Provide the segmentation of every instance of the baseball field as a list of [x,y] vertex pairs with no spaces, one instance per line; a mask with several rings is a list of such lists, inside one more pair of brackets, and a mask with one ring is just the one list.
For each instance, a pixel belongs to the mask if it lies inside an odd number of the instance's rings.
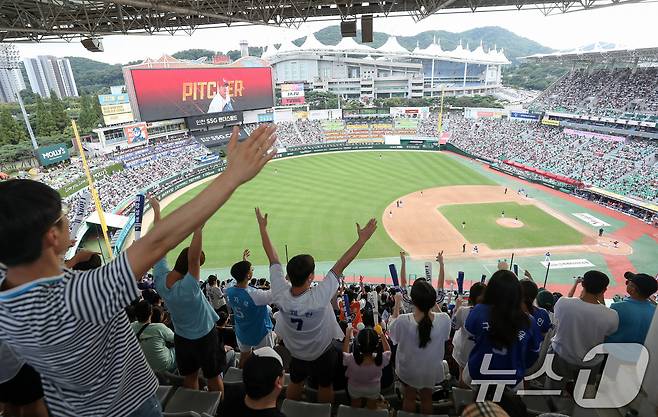
[[[511,177],[504,176],[481,165],[450,154],[435,152],[359,151],[326,154],[276,160],[269,164],[258,177],[238,190],[231,199],[204,227],[204,249],[207,260],[203,268],[204,274],[218,273],[220,280],[227,279],[230,265],[240,259],[243,249],[250,248],[257,275],[266,277],[266,259],[261,247],[254,211],[256,205],[269,215],[270,234],[282,258],[308,252],[316,258],[318,276],[324,274],[334,262],[356,239],[355,223],[365,224],[370,217],[378,219],[379,227],[356,261],[346,272],[348,281],[362,275],[371,282],[389,282],[388,263],[397,263],[402,248],[410,254],[409,272],[413,276],[423,274],[424,262],[433,260],[436,251],[446,252],[448,280],[457,276],[457,271],[466,271],[467,281],[474,281],[493,272],[499,259],[510,259],[513,252],[520,268],[529,270],[538,281],[543,281],[547,267],[544,261],[545,251],[552,254],[549,284],[562,289],[567,287],[573,277],[593,267],[615,275],[624,267],[632,268],[633,241],[614,236],[615,231],[629,227],[624,221],[573,201],[555,190],[539,190]],[[163,204],[165,215],[195,196],[206,185],[202,184],[177,194]],[[658,237],[639,234],[640,251],[658,250]],[[584,213],[606,224],[604,238],[597,237],[598,227],[576,215]],[[642,259],[636,268],[655,267],[655,261]],[[168,257],[171,263],[185,242]]]

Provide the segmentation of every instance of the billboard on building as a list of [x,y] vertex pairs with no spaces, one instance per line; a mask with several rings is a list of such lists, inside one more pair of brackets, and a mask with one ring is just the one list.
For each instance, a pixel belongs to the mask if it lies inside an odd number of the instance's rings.
[[304,88],[304,84],[282,84],[281,87],[281,105],[296,105],[305,103]]
[[215,113],[191,117],[186,118],[187,127],[192,130],[196,130],[208,127],[231,125],[240,124],[243,120],[243,116],[242,112],[224,112],[222,113]]
[[54,164],[61,162],[70,158],[67,146],[63,143],[53,145],[40,147],[37,150],[37,157],[39,162],[42,166],[46,166]]
[[143,121],[151,121],[196,116],[204,114],[265,108],[274,106],[273,97],[271,68],[262,68],[182,68],[160,69],[134,69],[130,70],[140,116]]
[[[212,147],[223,146],[227,145],[230,139],[232,134],[233,128],[223,128],[221,129],[210,130],[201,134],[193,134],[193,135],[197,142],[207,147]],[[239,140],[242,140],[248,137],[247,131],[240,127]]]
[[127,144],[133,144],[147,141],[148,137],[147,127],[146,123],[143,122],[132,125],[124,127],[124,134],[127,139]]
[[128,94],[124,93],[117,94],[106,94],[98,96],[99,102],[101,106],[108,105],[113,105],[120,104],[129,103],[129,98]]
[[131,111],[128,113],[124,113],[107,115],[103,115],[104,122],[106,126],[116,125],[121,124],[132,122],[134,121],[134,116]]
[[119,93],[117,94],[111,94],[99,95],[98,97],[105,125],[112,125],[134,121],[134,117],[130,103],[128,94],[124,93]]

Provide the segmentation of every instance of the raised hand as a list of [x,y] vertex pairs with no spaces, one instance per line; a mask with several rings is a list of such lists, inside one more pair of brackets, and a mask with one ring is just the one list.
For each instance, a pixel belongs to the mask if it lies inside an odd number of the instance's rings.
[[268,216],[267,212],[264,216],[258,207],[256,207],[255,210],[256,215],[259,226],[260,227],[267,227]]
[[405,261],[406,260],[406,256],[408,256],[408,253],[403,250],[401,250],[400,253],[400,257],[402,261]]
[[252,132],[247,139],[240,143],[238,142],[239,132],[239,128],[235,125],[230,140],[227,146],[227,155],[228,165],[223,175],[226,175],[238,185],[247,182],[258,174],[267,162],[273,158],[276,154],[276,149],[271,149],[276,140],[274,133],[276,130],[276,125],[261,125]]
[[442,249],[441,251],[437,253],[436,260],[439,264],[443,264],[444,263],[443,252],[444,252]]
[[375,219],[371,218],[365,227],[361,228],[359,224],[356,224],[357,232],[359,240],[365,241],[369,240],[374,233],[377,227],[377,223]]
[[160,207],[159,200],[152,193],[148,193],[147,196],[146,196],[152,209],[160,211]]
[[249,249],[245,249],[243,252],[243,261],[246,261],[249,257],[251,254]]

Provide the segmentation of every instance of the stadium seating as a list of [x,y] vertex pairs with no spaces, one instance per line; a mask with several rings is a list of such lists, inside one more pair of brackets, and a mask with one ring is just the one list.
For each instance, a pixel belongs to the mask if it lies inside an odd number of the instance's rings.
[[577,69],[567,74],[542,93],[533,103],[533,107],[542,110],[560,110],[579,113],[596,114],[601,116],[628,113],[635,114],[640,113],[649,114],[658,112],[658,67],[639,67],[635,69],[628,68],[608,69],[596,69],[589,71],[582,69]]
[[[655,141],[631,138],[622,139],[618,141],[572,134],[561,128],[519,121],[494,119],[468,119],[453,114],[445,119],[446,129],[452,133],[451,143],[474,156],[492,161],[512,160],[528,166],[575,179],[590,185],[608,189],[612,191],[650,201],[658,201],[657,171],[658,167],[658,145]],[[542,178],[526,172],[516,172],[538,179]]]
[[344,405],[340,405],[338,408],[337,417],[387,417],[389,414],[388,410],[381,409],[377,410],[373,410],[362,408],[355,408],[348,406]]
[[183,388],[178,388],[167,402],[164,408],[165,413],[181,413],[191,411],[201,414],[202,413],[206,413],[210,415],[215,415],[221,399],[221,394],[217,392],[209,392],[194,390]]
[[286,415],[286,417],[331,417],[331,404],[326,404],[311,403],[286,399],[282,403],[281,409],[282,413]]

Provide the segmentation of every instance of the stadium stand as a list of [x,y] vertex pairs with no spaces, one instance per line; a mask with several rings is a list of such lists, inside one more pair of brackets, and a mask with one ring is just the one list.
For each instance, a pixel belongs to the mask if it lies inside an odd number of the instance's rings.
[[[525,416],[558,411],[568,415],[576,404],[570,396],[561,396],[558,406],[529,400],[516,394],[529,370],[539,365],[540,352],[551,349],[559,366],[554,370],[569,381],[581,366],[574,358],[609,338],[618,342],[643,343],[655,308],[656,279],[646,274],[628,274],[634,310],[623,307],[631,301],[618,301],[610,308],[600,303],[611,280],[603,273],[589,270],[565,297],[538,288],[529,275],[520,281],[502,262],[474,297],[468,287],[460,297],[455,290],[445,290],[442,252],[437,257],[439,271],[435,286],[421,278],[411,283],[405,271],[406,255],[400,254],[400,286],[340,285],[338,277],[376,231],[375,219],[357,230],[358,238],[321,282],[312,286],[308,276],[314,272],[307,254],[290,258],[285,271],[269,238],[267,217],[258,211],[255,219],[271,266],[269,280],[253,278],[247,254],[230,269],[235,280],[220,281],[213,294],[228,298],[229,312],[214,312],[213,299],[204,282],[199,287],[202,243],[196,239],[168,274],[158,265],[152,276],[147,274],[153,265],[207,220],[228,199],[226,178],[241,178],[244,183],[259,172],[263,156],[253,157],[243,142],[234,164],[208,186],[217,191],[198,194],[191,202],[156,223],[152,230],[106,266],[83,273],[67,269],[47,286],[16,286],[16,268],[44,264],[50,255],[66,246],[68,239],[58,194],[46,185],[28,180],[12,180],[0,183],[0,234],[7,237],[24,227],[25,238],[0,241],[0,277],[3,295],[21,292],[19,297],[0,297],[0,363],[3,369],[23,369],[13,349],[34,365],[28,386],[34,402],[47,406],[54,415],[124,415],[132,417],[169,415],[206,416],[242,415],[293,416],[366,416],[389,415],[389,409],[402,411],[398,413],[456,416],[473,407],[475,380],[501,380],[510,376],[480,373],[484,356],[495,353],[490,370],[513,369],[511,388],[507,388],[496,416]],[[537,125],[490,120],[474,122],[450,116],[449,124],[458,144],[481,157],[500,158],[501,151],[513,158],[567,172],[568,166],[552,163],[558,157],[586,158],[596,170],[589,178],[608,182],[608,173],[597,160],[605,157],[629,161],[629,174],[640,175],[638,161],[657,151],[648,143],[601,143]],[[154,146],[121,158],[135,163],[99,182],[108,208],[149,181],[194,167],[196,157],[207,151],[191,140]],[[151,371],[137,340],[150,323],[162,323],[173,331],[178,368],[184,376]],[[194,303],[211,320],[209,338],[192,345],[177,333],[176,320],[163,298],[172,303]],[[193,357],[197,364],[222,360],[225,382],[219,392],[199,390],[214,375],[198,380],[197,373],[179,368]],[[320,142],[319,137],[320,123],[291,123],[278,140]],[[81,343],[33,344],[35,334],[52,340],[89,331]],[[207,355],[209,345],[221,352],[239,349],[243,370],[229,368],[228,355]],[[58,236],[56,244],[43,237],[43,225],[13,222],[18,212],[27,219],[47,217],[46,232]],[[156,314],[136,320],[135,305],[150,303]],[[74,383],[81,374],[93,375],[83,392]],[[83,249],[66,264],[72,266],[92,256]],[[532,379],[525,387],[546,386],[546,374]],[[30,259],[25,258],[26,246],[46,245]],[[30,326],[15,326],[27,319],[26,311],[43,312],[37,321],[30,312]],[[35,279],[52,276],[52,271],[38,270]],[[170,278],[180,285],[176,291],[168,291]],[[157,200],[151,201],[157,220],[160,216]],[[189,357],[190,348],[207,351]],[[578,286],[584,290],[580,297],[573,297]],[[99,364],[98,357],[104,357],[109,364]],[[66,358],[65,369],[56,358]],[[246,308],[262,313],[244,314]],[[7,378],[14,384],[17,372]],[[55,387],[70,386],[64,393]],[[454,351],[464,359],[458,364]],[[54,256],[54,268],[62,268]]]
[[658,145],[652,140],[632,138],[621,138],[617,140],[588,137],[569,132],[562,128],[527,122],[496,119],[467,119],[458,115],[452,114],[445,118],[446,127],[452,134],[451,143],[463,150],[480,158],[492,161],[512,160],[536,168],[578,180],[590,185],[649,201],[658,201],[658,187],[656,187],[656,172],[658,168]]
[[658,111],[658,67],[639,67],[635,69],[623,68],[611,70],[607,69],[597,69],[590,71],[583,69],[577,69],[567,74],[545,91],[533,102],[533,106],[542,110],[563,110],[575,112],[602,115],[610,115],[621,114],[625,112],[651,114],[655,116]]
[[[209,150],[192,140],[186,139],[140,147],[133,153],[121,153],[115,156],[111,155],[95,158],[89,160],[90,169],[95,170],[104,168],[118,163],[124,168],[107,175],[103,172],[98,172],[94,175],[95,183],[104,211],[109,212],[114,212],[122,202],[134,196],[137,192],[174,174],[188,170],[199,163],[194,159],[209,154]],[[81,180],[84,176],[81,161],[77,159],[68,164],[51,169],[39,179],[55,189],[60,189],[70,183]],[[85,186],[70,196],[66,197],[63,201],[70,207],[75,207],[79,198],[89,188]],[[87,215],[94,211],[94,206],[90,205],[87,211]],[[130,211],[130,205],[123,211]],[[72,220],[73,212],[68,214]]]

